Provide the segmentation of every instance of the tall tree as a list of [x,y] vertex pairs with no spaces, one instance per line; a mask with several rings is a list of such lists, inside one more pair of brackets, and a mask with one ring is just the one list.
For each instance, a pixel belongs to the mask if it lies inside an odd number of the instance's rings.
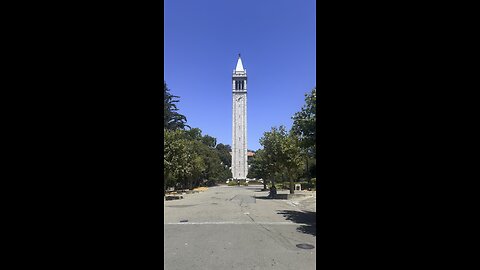
[[167,186],[175,186],[178,182],[182,180],[187,176],[191,174],[193,170],[192,161],[193,156],[189,150],[191,147],[189,141],[185,140],[181,130],[172,130],[164,129],[164,193],[166,190]]
[[299,137],[300,141],[300,145],[304,150],[305,153],[311,156],[316,157],[316,87],[311,90],[310,93],[305,94],[305,103],[302,107],[301,111],[296,113],[292,118],[293,120],[292,132]]
[[299,140],[297,136],[291,132],[282,137],[282,147],[281,145],[282,151],[282,164],[286,171],[287,176],[290,180],[290,193],[293,194],[294,192],[294,179],[296,179],[298,175],[299,169],[301,165],[301,149],[299,144]]
[[261,149],[256,152],[256,154],[252,159],[250,163],[251,167],[249,169],[248,174],[248,178],[264,179],[263,180],[264,190],[266,190],[267,189],[266,184],[270,177],[274,171],[272,171],[272,167],[269,162],[263,149]]
[[171,130],[180,129],[184,129],[189,126],[186,124],[187,120],[185,116],[179,113],[176,104],[179,100],[178,101],[179,96],[172,95],[169,88],[167,86],[166,82],[164,82],[164,128]]
[[269,132],[264,132],[263,138],[260,138],[260,143],[263,147],[264,152],[262,156],[266,161],[262,163],[266,170],[271,173],[267,174],[272,177],[278,172],[282,171],[283,168],[282,161],[284,159],[281,146],[282,137],[286,135],[281,133],[286,133],[284,126],[280,126],[280,128],[273,127]]
[[294,194],[294,188],[293,183],[301,163],[300,155],[301,151],[299,147],[298,139],[292,132],[288,133],[283,125],[278,128],[274,127],[269,132],[265,132],[263,137],[260,139],[260,143],[264,148],[265,154],[264,154],[266,162],[265,163],[270,176],[278,176],[286,174],[290,182],[290,193]]
[[295,114],[292,118],[294,121],[292,128],[292,132],[299,137],[300,145],[302,149],[302,154],[305,165],[305,177],[307,177],[307,181],[311,184],[311,168],[315,168],[316,161],[312,162],[310,161],[313,156],[314,160],[316,157],[316,87],[310,92],[305,95],[305,103],[300,112],[295,113]]

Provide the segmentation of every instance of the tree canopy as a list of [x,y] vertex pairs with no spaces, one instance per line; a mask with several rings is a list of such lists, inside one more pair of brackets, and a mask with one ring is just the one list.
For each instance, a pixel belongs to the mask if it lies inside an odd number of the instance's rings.
[[224,181],[231,177],[231,173],[229,168],[231,165],[231,159],[229,151],[230,146],[221,144],[217,145],[217,140],[214,136],[202,135],[201,128],[191,128],[187,123],[187,118],[178,112],[177,104],[179,101],[179,97],[171,94],[167,86],[166,82],[164,82],[164,180],[164,190],[168,187],[181,188],[191,188],[206,184],[213,184],[219,181]]
[[264,133],[260,141],[263,149],[258,150],[251,163],[251,167],[249,173],[249,177],[259,177],[271,180],[289,180],[290,184],[290,193],[294,193],[293,181],[299,177],[307,178],[310,183],[311,177],[315,175],[316,161],[316,87],[305,95],[305,103],[300,111],[294,114],[292,118],[294,121],[291,131],[287,131],[284,126],[276,127],[272,127],[270,131]]
[[[231,146],[226,144],[217,144],[216,138],[209,135],[202,135],[201,129],[188,127],[186,117],[178,113],[178,109],[175,103],[179,103],[179,97],[171,94],[164,82],[165,101],[164,136],[164,167],[165,187],[186,188],[192,188],[207,183],[211,184],[231,178]],[[294,193],[293,182],[299,177],[303,177],[309,180],[315,175],[316,159],[316,87],[305,95],[305,103],[301,110],[292,116],[293,122],[292,130],[288,131],[284,126],[272,127],[269,131],[265,132],[260,140],[263,149],[259,149],[249,162],[250,166],[247,178],[263,178],[266,186],[266,180],[290,180],[290,192]]]
[[283,125],[278,128],[274,127],[268,132],[265,132],[263,136],[260,140],[260,144],[263,146],[263,150],[256,151],[261,153],[261,160],[264,159],[260,164],[265,168],[261,169],[255,169],[258,171],[263,172],[270,177],[281,175],[287,176],[290,181],[290,193],[294,193],[293,184],[294,178],[297,176],[298,170],[301,164],[301,150],[299,146],[298,139],[292,132],[288,133]]
[[172,95],[169,90],[165,81],[164,83],[164,128],[169,130],[182,129],[189,127],[186,123],[187,121],[186,117],[178,112],[178,109],[175,103],[179,102],[179,96]]
[[301,144],[302,148],[311,155],[314,156],[316,155],[316,87],[311,90],[310,93],[305,94],[305,103],[300,112],[295,113],[295,115],[291,118],[294,120],[292,128],[292,132],[299,137]]

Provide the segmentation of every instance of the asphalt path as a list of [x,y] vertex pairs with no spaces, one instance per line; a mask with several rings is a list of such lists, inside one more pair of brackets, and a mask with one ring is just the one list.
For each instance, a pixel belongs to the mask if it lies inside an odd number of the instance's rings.
[[[210,188],[205,192],[183,195],[184,199],[164,202],[164,267],[169,270],[182,269],[207,269],[211,270],[222,269],[315,269],[316,259],[316,215],[315,196],[292,200],[273,200],[264,198],[269,194],[259,190],[264,186],[233,187],[222,186]],[[314,247],[310,249],[303,249],[296,246],[300,244],[306,244]]]

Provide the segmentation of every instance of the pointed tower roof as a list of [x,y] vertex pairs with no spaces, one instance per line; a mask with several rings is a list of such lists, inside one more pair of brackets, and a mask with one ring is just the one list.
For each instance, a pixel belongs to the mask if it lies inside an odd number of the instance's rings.
[[240,53],[239,56],[235,70],[236,71],[244,71],[243,65],[240,57]]

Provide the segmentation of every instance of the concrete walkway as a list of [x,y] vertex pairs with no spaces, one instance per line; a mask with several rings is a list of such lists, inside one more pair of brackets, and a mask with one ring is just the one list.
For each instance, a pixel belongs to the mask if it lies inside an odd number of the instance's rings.
[[[307,197],[300,200],[277,200],[265,199],[269,191],[261,192],[263,185],[255,186],[213,187],[203,192],[183,195],[184,199],[164,202],[164,263],[165,269],[311,269],[315,269],[316,241],[316,216],[315,197]],[[298,243],[312,245],[314,249],[302,249],[297,247]]]

